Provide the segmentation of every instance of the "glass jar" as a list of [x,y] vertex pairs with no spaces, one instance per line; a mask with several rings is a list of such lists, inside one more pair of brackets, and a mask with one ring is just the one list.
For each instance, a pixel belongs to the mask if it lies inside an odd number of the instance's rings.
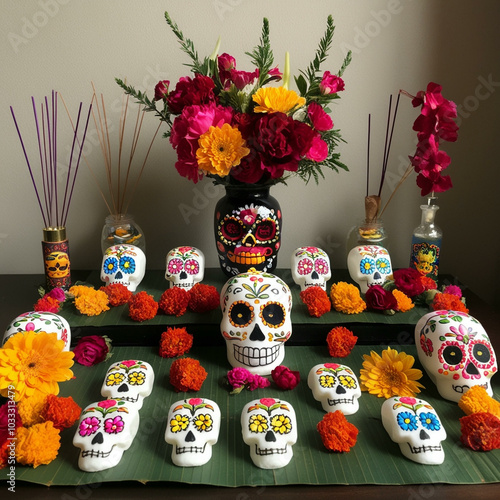
[[368,221],[365,219],[357,225],[351,228],[348,235],[346,249],[348,253],[353,248],[357,246],[370,245],[378,245],[387,248],[387,235],[384,226],[383,221],[379,219]]
[[101,237],[101,248],[103,253],[111,246],[121,244],[129,244],[137,246],[145,253],[146,249],[145,237],[140,227],[135,221],[133,216],[129,214],[111,214],[106,217]]

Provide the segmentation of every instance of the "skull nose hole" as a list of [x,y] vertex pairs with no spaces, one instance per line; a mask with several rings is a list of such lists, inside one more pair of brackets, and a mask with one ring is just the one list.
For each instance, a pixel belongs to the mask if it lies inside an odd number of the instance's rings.
[[375,272],[373,276],[373,279],[378,280],[382,279],[381,278],[381,276],[379,272]]
[[193,442],[195,441],[195,437],[192,431],[188,431],[188,432],[185,439],[186,442]]
[[312,275],[311,273],[311,278],[316,280],[319,279],[319,276],[317,272],[315,271],[313,271]]
[[423,440],[430,439],[430,436],[425,432],[426,431],[422,429],[420,432],[420,439]]
[[276,440],[276,439],[275,435],[273,431],[269,430],[266,434],[265,439],[266,442],[275,442]]
[[180,279],[182,280],[186,280],[187,278],[187,273],[183,271],[180,274]]
[[123,275],[121,271],[118,271],[115,276],[115,279],[123,279]]
[[93,445],[98,444],[102,444],[103,442],[103,436],[101,432],[98,432],[92,440],[91,443]]
[[121,393],[122,392],[128,392],[129,390],[128,385],[124,383],[125,384],[123,384],[118,388],[117,392]]
[[[252,233],[249,233],[243,238],[242,243],[243,245],[247,246],[252,247],[256,245],[256,240]],[[251,241],[246,241],[249,240]]]
[[479,375],[479,371],[478,371],[476,366],[471,362],[469,362],[465,369],[466,373],[470,374],[471,375]]
[[346,389],[343,386],[339,385],[336,390],[336,393],[339,394],[344,394],[346,393]]
[[249,338],[252,341],[263,341],[265,340],[265,336],[261,330],[258,324],[256,324]]

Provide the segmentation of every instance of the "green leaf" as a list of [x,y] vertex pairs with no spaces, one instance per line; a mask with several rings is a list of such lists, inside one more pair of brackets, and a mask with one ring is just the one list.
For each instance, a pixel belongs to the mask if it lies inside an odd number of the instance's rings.
[[439,320],[439,323],[442,324],[446,324],[450,323],[450,320],[446,319],[443,319]]
[[252,62],[259,70],[259,78],[256,87],[261,87],[264,85],[270,71],[274,62],[274,58],[270,43],[269,30],[269,22],[267,18],[263,18],[262,34],[260,40],[260,44],[255,47],[252,52],[246,52],[246,55],[250,56]]

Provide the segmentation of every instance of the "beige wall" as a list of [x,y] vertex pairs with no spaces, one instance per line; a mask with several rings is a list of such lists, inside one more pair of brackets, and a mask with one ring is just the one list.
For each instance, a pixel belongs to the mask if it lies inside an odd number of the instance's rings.
[[[167,9],[202,56],[211,53],[219,34],[222,38],[221,52],[227,51],[237,58],[239,69],[252,70],[244,52],[252,49],[258,40],[263,16],[269,17],[275,60],[282,67],[286,50],[290,52],[293,75],[308,64],[324,31],[326,16],[331,13],[337,25],[333,48],[324,69],[336,72],[348,48],[353,49],[353,61],[345,74],[346,90],[332,108],[332,117],[348,143],[341,146],[342,159],[350,167],[350,173],[328,174],[319,186],[292,180],[287,187],[273,187],[273,194],[280,200],[285,217],[284,236],[278,267],[288,267],[291,252],[298,246],[312,244],[325,248],[336,268],[345,268],[345,241],[349,228],[362,217],[366,180],[367,115],[372,114],[371,172],[374,192],[382,153],[389,96],[401,88],[413,93],[424,88],[430,80],[444,85],[444,95],[459,104],[461,128],[458,142],[446,148],[453,160],[449,170],[455,188],[439,196],[440,209],[437,220],[444,233],[442,272],[453,274],[490,302],[500,303],[497,291],[499,232],[492,219],[499,179],[497,154],[500,110],[499,1],[376,0],[329,1],[267,0],[150,1],[3,0],[0,21],[1,66],[0,123],[1,178],[0,183],[0,273],[43,273],[40,242],[43,224],[8,106],[13,106],[29,151],[37,152],[29,98],[39,101],[53,89],[61,92],[72,111],[82,99],[86,105],[91,97],[91,80],[105,97],[114,134],[118,128],[121,91],[113,81],[118,76],[139,87],[151,90],[158,79],[176,80],[187,73],[187,58],[180,50],[162,15]],[[191,244],[205,251],[208,266],[218,265],[212,237],[213,208],[221,192],[206,181],[195,185],[177,175],[173,165],[176,157],[167,140],[159,138],[154,145],[147,168],[129,210],[146,232],[148,268],[163,268],[165,254],[173,246]],[[73,268],[96,269],[100,266],[100,233],[107,211],[86,165],[82,162],[67,222]],[[411,232],[419,222],[421,198],[413,175],[396,195],[384,219],[390,236],[390,250],[395,267],[407,267]],[[408,154],[413,154],[415,135],[410,128],[417,115],[408,99],[401,99],[384,198],[389,197]],[[85,155],[104,186],[102,155],[91,131]],[[144,156],[148,139],[158,123],[150,114],[145,119],[139,158]],[[58,122],[61,130],[69,128],[62,111]],[[180,212],[188,207],[193,208],[189,218]],[[68,146],[60,143],[61,158]]]

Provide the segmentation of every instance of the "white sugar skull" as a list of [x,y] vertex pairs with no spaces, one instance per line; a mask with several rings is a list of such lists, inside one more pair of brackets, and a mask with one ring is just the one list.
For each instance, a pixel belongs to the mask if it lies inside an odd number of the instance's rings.
[[129,405],[133,405],[138,410],[142,407],[144,398],[150,395],[153,389],[154,377],[154,373],[153,369],[149,363],[138,360],[125,360],[114,363],[108,370],[101,389],[101,395],[108,398],[119,399],[124,399]]
[[280,365],[284,358],[284,343],[288,340],[292,333],[291,311],[292,305],[292,296],[288,285],[275,275],[250,269],[247,273],[236,275],[228,280],[221,291],[221,307],[222,311],[221,332],[226,342],[228,362],[234,367],[243,367],[256,374],[263,375],[269,375],[274,368]]
[[173,446],[172,451],[172,462],[179,467],[199,466],[207,463],[212,455],[212,446],[216,444],[218,439],[221,421],[221,413],[218,405],[210,399],[193,398],[185,400],[181,400],[174,403],[169,410],[165,435],[165,441]]
[[291,262],[291,271],[294,282],[300,286],[302,291],[311,286],[319,286],[326,290],[326,285],[331,276],[331,270],[329,257],[324,251],[316,247],[299,247],[293,252]]
[[48,333],[56,333],[58,339],[62,339],[65,343],[63,351],[70,351],[71,335],[71,329],[69,324],[65,318],[54,313],[48,312],[35,312],[31,311],[22,314],[9,323],[4,334],[2,345],[12,336],[21,331],[33,331],[37,332],[42,331]]
[[202,281],[204,276],[205,258],[203,253],[197,248],[190,246],[177,247],[169,251],[166,258],[166,266],[165,279],[170,282],[170,287],[177,286],[189,290],[197,283]]
[[119,283],[127,287],[129,291],[134,292],[144,277],[146,268],[146,257],[143,251],[139,247],[132,245],[125,244],[121,245],[115,245],[107,248],[103,256],[100,279],[107,285],[115,283]]
[[108,399],[90,404],[83,410],[72,442],[80,451],[78,465],[82,470],[89,472],[101,471],[116,466],[120,461],[124,451],[130,447],[138,430],[139,422],[139,413],[136,409],[131,407],[123,400]]
[[495,354],[488,335],[478,320],[464,312],[446,311],[434,311],[426,314],[417,323],[415,329],[415,342],[419,359],[421,363],[442,397],[451,401],[458,402],[463,394],[473,386],[478,385],[484,387],[489,395],[493,396],[490,378],[496,373],[498,368]]
[[446,432],[435,410],[430,404],[423,400],[411,397],[393,397],[388,399],[382,404],[381,415],[383,425],[391,440],[399,444],[402,454],[412,461],[423,464],[442,464],[445,456],[441,443],[446,439]]
[[358,399],[361,395],[360,385],[354,372],[347,366],[335,363],[325,363],[314,366],[310,371],[308,377],[308,385],[312,392],[315,399],[321,402],[323,410],[327,412],[333,412],[340,409],[345,415],[350,415],[356,413],[359,408],[359,403]]
[[355,247],[349,252],[347,264],[350,276],[358,285],[362,293],[366,293],[369,287],[373,285],[381,285],[392,276],[392,268],[390,256],[387,250],[383,247],[376,245],[371,245],[367,246],[359,246]]
[[244,442],[250,447],[250,456],[255,466],[264,469],[274,469],[286,466],[292,458],[293,454],[292,446],[297,442],[297,423],[294,409],[288,402],[271,398],[263,398],[251,401],[243,408],[241,416],[242,434]]

